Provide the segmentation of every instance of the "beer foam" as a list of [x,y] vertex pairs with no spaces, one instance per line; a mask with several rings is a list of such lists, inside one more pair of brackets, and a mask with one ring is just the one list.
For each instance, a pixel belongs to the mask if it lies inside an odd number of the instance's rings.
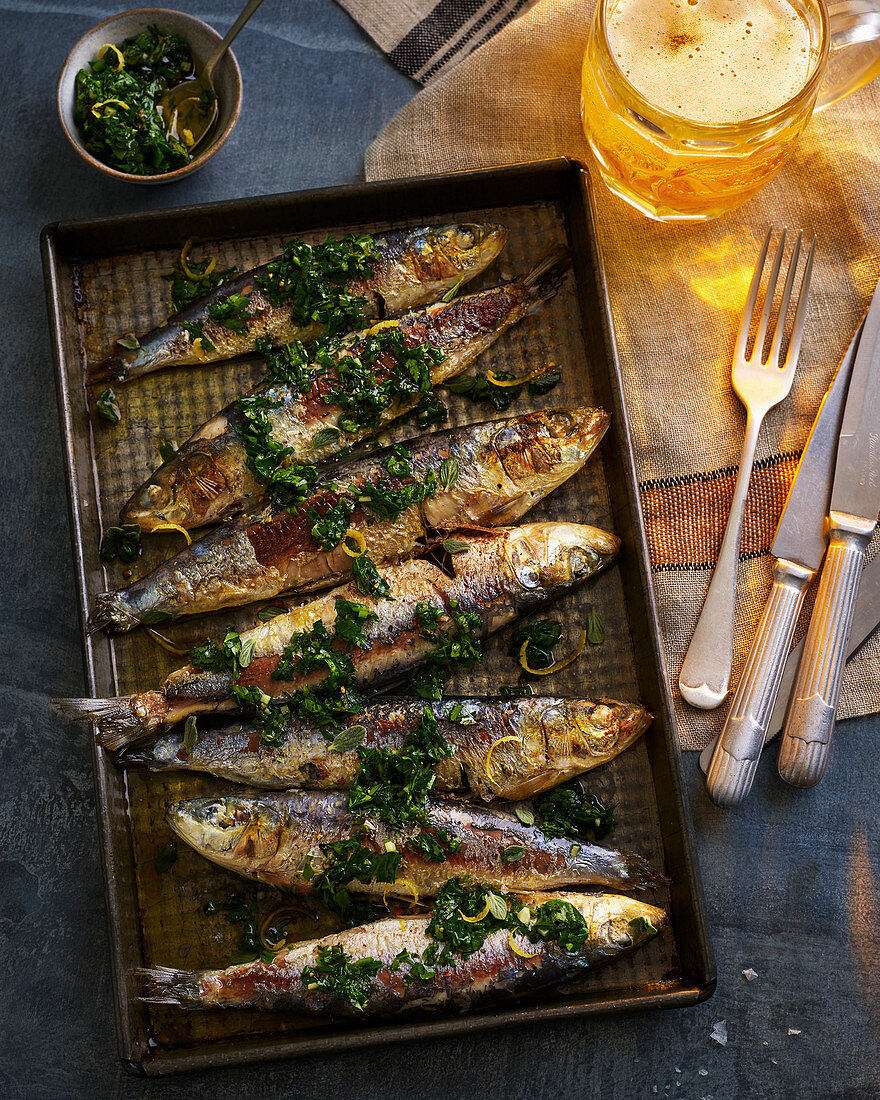
[[621,0],[607,18],[608,40],[616,62],[630,83],[649,101],[666,112],[699,122],[714,124],[732,123],[761,116],[779,107],[795,96],[808,80],[811,70],[810,27],[788,0]]

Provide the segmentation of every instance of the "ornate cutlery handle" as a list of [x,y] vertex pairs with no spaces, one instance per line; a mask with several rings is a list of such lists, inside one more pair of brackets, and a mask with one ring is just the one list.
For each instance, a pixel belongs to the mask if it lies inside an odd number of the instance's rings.
[[750,791],[767,733],[791,641],[803,601],[806,586],[813,574],[795,563],[780,559],[775,563],[773,585],[707,774],[709,796],[719,805],[731,808],[740,805]]
[[811,787],[821,780],[828,762],[847,644],[866,550],[875,526],[873,521],[832,511],[829,546],[781,741],[778,759],[778,773],[787,782],[798,787]]

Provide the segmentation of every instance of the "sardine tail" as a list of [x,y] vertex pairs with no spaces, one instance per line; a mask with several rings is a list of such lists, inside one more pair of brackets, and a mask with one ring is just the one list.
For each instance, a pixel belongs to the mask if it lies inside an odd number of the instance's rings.
[[112,381],[123,383],[127,381],[131,374],[131,364],[137,357],[133,351],[116,351],[94,365],[89,365],[87,372],[87,379],[89,383]]
[[107,592],[98,594],[94,599],[93,608],[89,617],[87,628],[90,634],[106,629],[115,633],[127,632],[140,624],[140,617],[125,601],[119,592]]
[[142,1001],[155,1004],[166,1004],[190,1007],[202,1004],[201,985],[199,973],[160,966],[151,968],[137,968],[132,972],[138,992],[136,997]]
[[565,248],[559,246],[552,249],[536,263],[534,267],[523,277],[523,283],[529,292],[529,296],[537,302],[545,302],[554,296],[558,290],[564,276],[571,265],[571,256]]
[[97,725],[96,740],[98,744],[108,749],[115,751],[163,727],[164,723],[146,707],[142,705],[141,696],[124,696],[116,698],[97,699],[87,698],[63,698],[50,700],[54,707],[64,716],[75,721],[91,721]]
[[669,877],[658,871],[644,858],[632,852],[622,852],[626,875],[626,880],[623,889],[645,889],[669,885],[671,881]]

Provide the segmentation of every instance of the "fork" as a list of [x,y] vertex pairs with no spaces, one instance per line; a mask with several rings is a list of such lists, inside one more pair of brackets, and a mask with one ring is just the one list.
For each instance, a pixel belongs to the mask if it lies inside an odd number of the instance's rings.
[[789,395],[799,354],[804,325],[811,270],[811,264],[806,268],[800,286],[791,336],[784,363],[779,365],[780,352],[795,274],[802,246],[803,233],[799,233],[789,265],[767,359],[762,358],[773,300],[785,248],[787,229],[783,229],[774,258],[758,327],[750,356],[746,358],[746,349],[765,263],[773,231],[772,225],[764,241],[750,286],[733,354],[732,386],[747,412],[746,431],[730,514],[712,580],[679,675],[679,688],[686,701],[696,707],[709,710],[718,707],[728,694],[731,669],[736,584],[741,530],[746,498],[759,431],[767,412]]

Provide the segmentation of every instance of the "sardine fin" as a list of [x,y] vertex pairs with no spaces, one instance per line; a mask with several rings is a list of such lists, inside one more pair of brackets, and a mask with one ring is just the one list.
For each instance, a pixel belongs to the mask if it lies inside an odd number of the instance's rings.
[[104,747],[115,751],[157,730],[156,720],[148,713],[140,713],[136,703],[138,696],[124,696],[116,698],[97,699],[87,698],[60,698],[51,700],[52,705],[64,716],[75,721],[92,721],[97,725],[96,742]]
[[138,968],[133,971],[133,977],[140,991],[137,995],[137,999],[148,1003],[193,1006],[202,1002],[200,976],[195,972],[158,966],[151,968]]

